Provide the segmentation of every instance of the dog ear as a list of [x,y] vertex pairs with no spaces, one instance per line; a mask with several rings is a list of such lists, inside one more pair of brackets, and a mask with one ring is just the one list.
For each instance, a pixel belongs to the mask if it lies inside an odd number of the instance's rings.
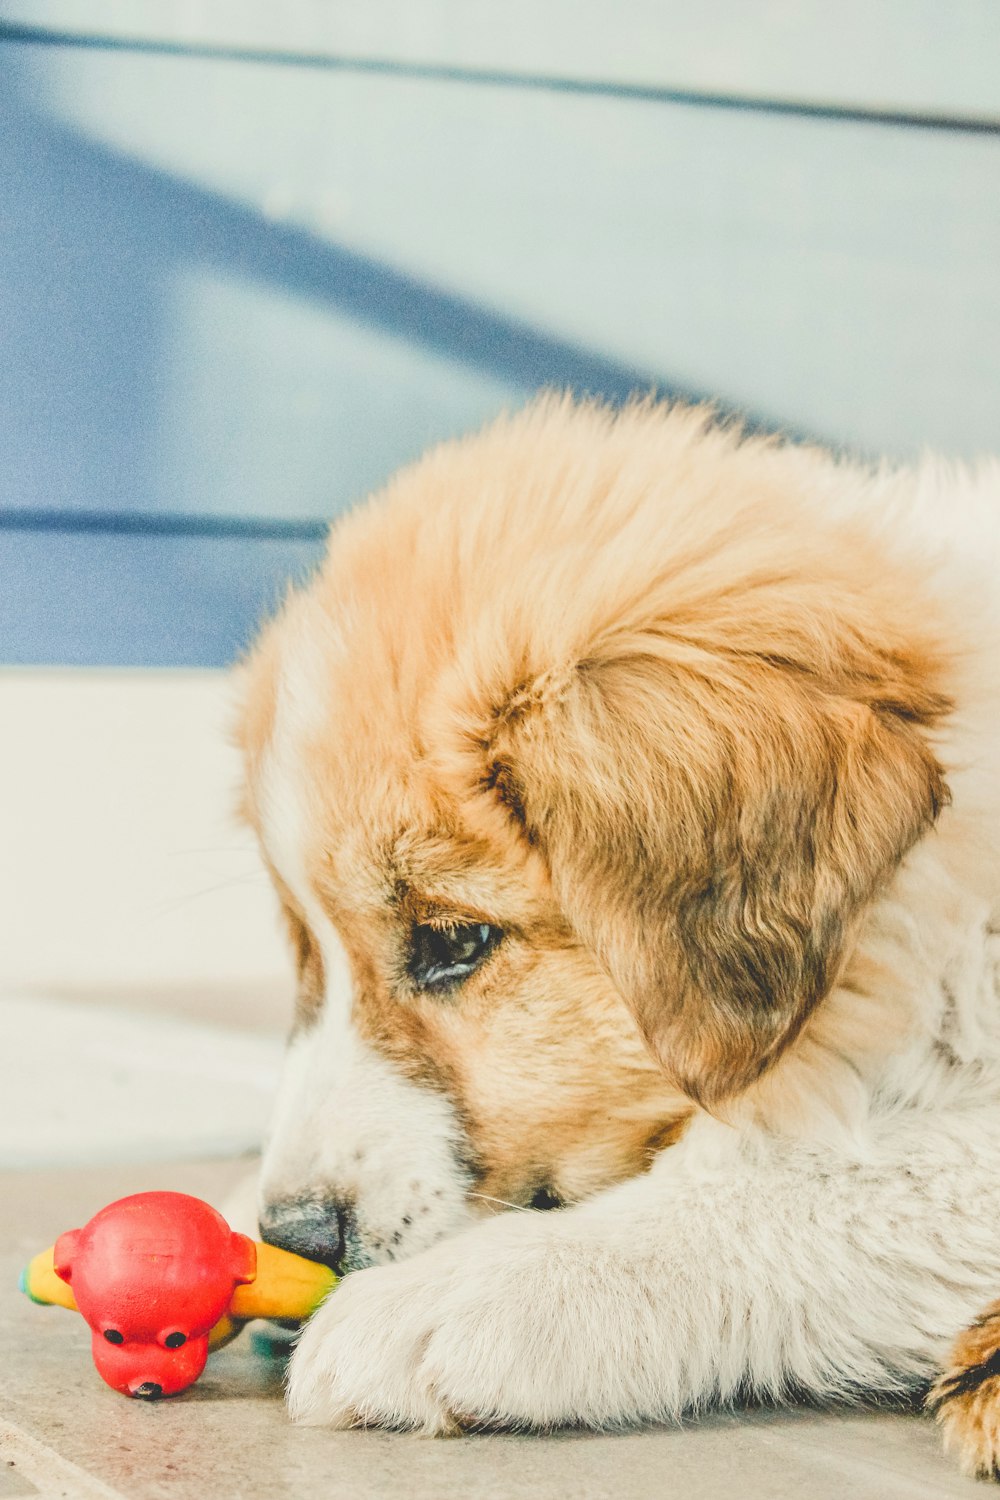
[[835,980],[854,923],[947,799],[947,787],[920,728],[944,710],[944,699],[918,684],[916,667],[908,686],[898,652],[878,666],[869,655],[862,672],[810,670],[801,662],[713,649],[651,637],[580,663],[556,685],[522,688],[496,710],[488,737],[485,785],[542,853],[563,910],[579,938],[593,950],[635,1015],[648,1043],[668,1074],[689,1096],[709,1107],[746,1087],[776,1060]]

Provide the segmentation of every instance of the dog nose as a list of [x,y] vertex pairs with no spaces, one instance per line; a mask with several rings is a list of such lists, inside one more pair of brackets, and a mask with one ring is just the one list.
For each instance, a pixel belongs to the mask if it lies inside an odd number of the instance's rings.
[[154,1400],[158,1398],[162,1395],[162,1386],[154,1382],[146,1381],[136,1386],[130,1393],[135,1397],[147,1400]]
[[326,1265],[342,1275],[354,1227],[353,1203],[344,1199],[311,1200],[285,1200],[266,1204],[260,1216],[259,1225],[262,1238],[265,1242]]

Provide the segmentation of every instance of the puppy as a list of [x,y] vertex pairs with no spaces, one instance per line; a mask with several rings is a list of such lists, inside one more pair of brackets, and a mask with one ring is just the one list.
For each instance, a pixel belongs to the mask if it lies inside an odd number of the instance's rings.
[[[306,1327],[290,1366],[289,1407],[298,1421],[450,1431],[469,1425],[618,1427],[750,1393],[837,1398],[912,1390],[942,1368],[950,1341],[1000,1288],[1000,867],[995,848],[1000,816],[1000,471],[866,471],[809,448],[743,436],[702,410],[642,403],[618,412],[550,396],[468,440],[440,446],[333,527],[325,563],[268,626],[244,669],[240,738],[246,762],[245,804],[284,911],[299,971],[298,1015],[260,1183],[264,1236],[354,1273]],[[967,1465],[993,1468],[995,1438],[973,1459]]]

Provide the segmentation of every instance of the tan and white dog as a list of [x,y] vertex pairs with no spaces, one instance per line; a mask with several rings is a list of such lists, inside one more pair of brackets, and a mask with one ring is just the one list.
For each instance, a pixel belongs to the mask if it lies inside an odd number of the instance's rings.
[[[613,1426],[666,1417],[747,1392],[838,1397],[910,1389],[942,1370],[951,1341],[1000,1287],[1000,468],[867,471],[813,449],[742,437],[704,411],[642,403],[619,413],[549,397],[472,438],[439,447],[334,526],[325,563],[268,627],[246,666],[240,736],[247,768],[246,805],[286,913],[300,972],[299,1013],[261,1179],[261,1224],[267,1237],[356,1272],[308,1325],[290,1365],[289,1407],[300,1421],[449,1430],[468,1424]],[[1000,1440],[990,1348],[953,1374],[941,1404],[968,1466],[992,1470]]]

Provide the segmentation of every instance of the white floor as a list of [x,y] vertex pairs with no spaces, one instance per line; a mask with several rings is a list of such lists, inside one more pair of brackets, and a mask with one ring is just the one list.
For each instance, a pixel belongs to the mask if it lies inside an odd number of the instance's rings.
[[0,1170],[237,1156],[259,1148],[276,1084],[282,1053],[282,1038],[200,1022],[12,991],[0,996]]
[[290,1013],[291,971],[272,895],[252,838],[234,815],[241,766],[231,736],[234,708],[233,678],[222,672],[5,670],[0,679],[0,1165],[13,1169],[234,1155],[260,1146]]

